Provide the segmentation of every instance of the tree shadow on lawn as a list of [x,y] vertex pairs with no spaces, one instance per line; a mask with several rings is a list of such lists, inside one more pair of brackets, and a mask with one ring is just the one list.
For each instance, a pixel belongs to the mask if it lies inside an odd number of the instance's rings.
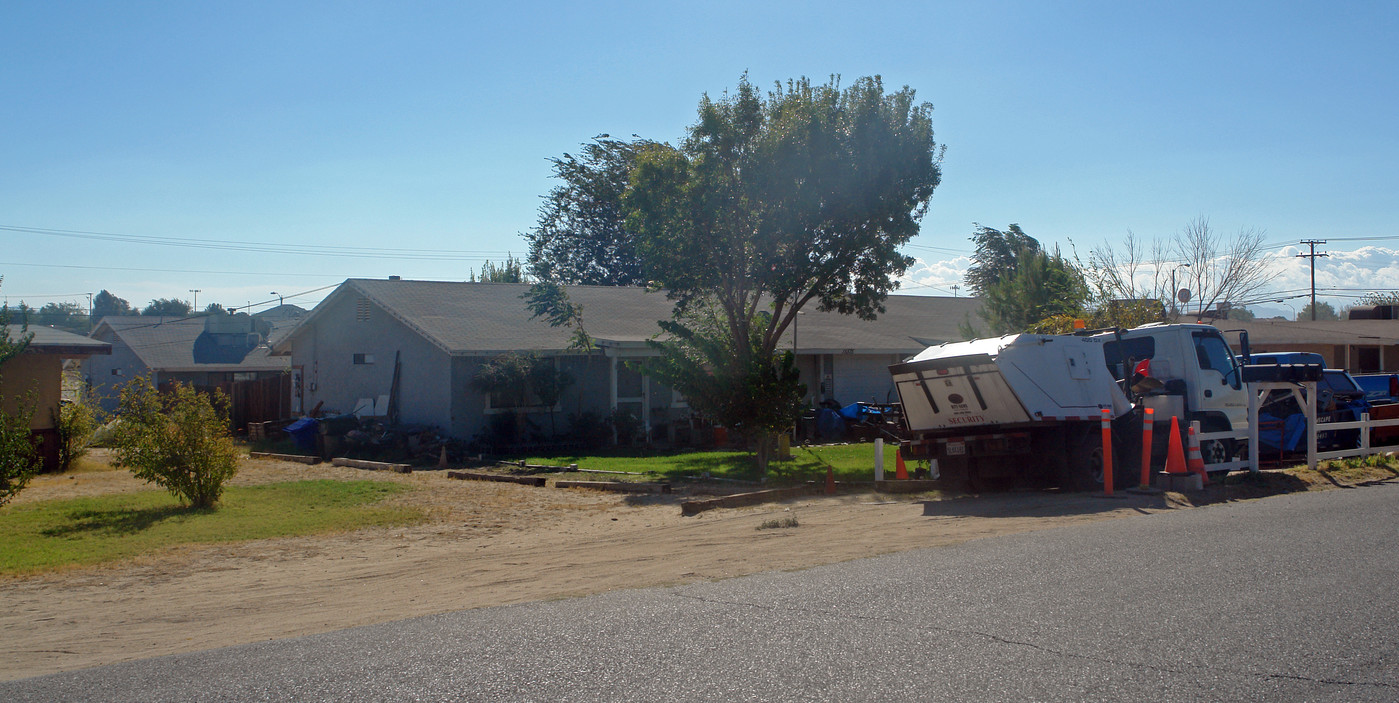
[[118,508],[102,510],[77,510],[68,514],[69,523],[47,529],[40,533],[47,537],[66,538],[91,534],[130,535],[142,532],[170,519],[210,512],[206,509],[196,509],[179,505],[145,508]]

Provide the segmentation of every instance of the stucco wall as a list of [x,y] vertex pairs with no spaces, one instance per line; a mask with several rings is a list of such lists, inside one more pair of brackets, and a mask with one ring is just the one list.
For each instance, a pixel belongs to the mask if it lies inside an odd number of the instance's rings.
[[[451,396],[451,364],[447,354],[376,305],[369,304],[364,320],[357,313],[358,297],[350,291],[317,314],[317,318],[299,331],[293,341],[291,365],[303,367],[303,410],[307,412],[323,401],[322,413],[351,412],[360,398],[374,399],[390,393],[396,352],[400,353],[401,369],[398,395],[401,423],[452,427]],[[354,364],[355,354],[372,354],[373,363]]]
[[37,430],[54,428],[53,414],[58,408],[61,392],[62,363],[59,355],[43,354],[21,354],[0,367],[0,411],[13,415],[29,400],[29,393],[33,392],[34,409],[29,428]]
[[901,359],[896,355],[834,355],[834,398],[843,405],[858,402],[872,402],[876,403],[899,402],[888,367]]

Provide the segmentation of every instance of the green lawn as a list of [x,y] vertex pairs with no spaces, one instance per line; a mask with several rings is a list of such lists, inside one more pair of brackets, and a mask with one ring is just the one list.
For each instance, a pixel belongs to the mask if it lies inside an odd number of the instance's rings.
[[0,510],[0,574],[28,573],[72,565],[84,565],[132,557],[180,545],[229,542],[350,530],[363,527],[410,524],[426,518],[419,509],[381,505],[383,499],[408,488],[390,482],[313,480],[228,488],[217,510],[194,510],[181,506],[168,492],[152,491],[7,506]]
[[[614,455],[592,454],[518,457],[532,464],[564,466],[576,463],[582,469],[635,472],[644,472],[654,480],[676,480],[708,474],[714,477],[755,481],[757,477],[754,454],[729,450],[689,452]],[[809,480],[825,480],[827,462],[833,467],[836,479],[842,481],[871,481],[874,477],[874,443],[804,447],[792,447],[792,460],[770,462],[769,479],[776,482],[799,482]],[[897,444],[886,443],[884,449],[886,478],[894,478]]]

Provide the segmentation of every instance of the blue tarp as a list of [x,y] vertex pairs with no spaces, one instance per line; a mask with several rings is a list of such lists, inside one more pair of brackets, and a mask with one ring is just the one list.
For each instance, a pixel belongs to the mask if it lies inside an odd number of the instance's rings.
[[862,402],[856,402],[843,407],[838,411],[841,416],[852,421],[861,421],[866,415],[870,415],[883,418],[884,410],[879,406]]
[[1264,448],[1276,451],[1281,441],[1282,449],[1286,451],[1305,451],[1306,423],[1306,417],[1298,412],[1283,418],[1281,428],[1276,424],[1280,418],[1264,413],[1259,413],[1260,426],[1259,437],[1260,445]]
[[305,416],[283,429],[291,436],[298,448],[306,450],[314,450],[319,426],[319,420]]

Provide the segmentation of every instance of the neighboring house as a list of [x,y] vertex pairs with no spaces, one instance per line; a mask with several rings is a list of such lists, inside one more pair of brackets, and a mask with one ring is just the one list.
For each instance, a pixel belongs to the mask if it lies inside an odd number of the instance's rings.
[[[55,422],[62,390],[63,361],[69,359],[85,359],[93,355],[109,355],[113,349],[110,344],[49,327],[31,327],[26,331],[34,335],[23,352],[0,367],[0,410],[8,414],[15,414],[22,405],[31,401],[35,404],[30,426],[33,433],[43,439],[39,449],[44,461],[44,470],[56,470],[58,461],[58,440]],[[9,339],[18,340],[24,332],[19,326],[11,324],[9,328]]]
[[1330,368],[1343,369],[1353,373],[1366,373],[1399,370],[1399,320],[1369,319],[1350,319],[1329,321],[1239,320],[1209,320],[1205,321],[1225,332],[1226,339],[1238,350],[1236,329],[1248,331],[1251,350],[1257,352],[1314,352],[1322,355]]
[[251,314],[254,318],[271,322],[279,326],[283,323],[296,321],[308,314],[308,310],[292,304],[281,304],[272,308]]
[[[400,423],[437,426],[453,436],[469,440],[486,429],[493,416],[522,409],[502,408],[471,386],[482,364],[506,352],[534,353],[549,358],[576,380],[555,408],[532,406],[523,408],[540,427],[548,427],[551,413],[564,431],[569,415],[586,412],[604,416],[620,409],[639,418],[649,438],[659,441],[675,439],[688,425],[691,416],[683,398],[626,364],[654,355],[645,342],[659,332],[657,321],[669,318],[673,304],[661,293],[626,287],[571,286],[566,289],[572,302],[582,306],[583,325],[597,346],[590,355],[567,351],[572,331],[532,318],[523,298],[530,286],[521,284],[349,279],[274,345],[274,353],[291,358],[294,412],[370,412],[384,416],[392,406]],[[813,404],[822,400],[884,402],[895,399],[887,366],[932,344],[960,339],[958,324],[980,307],[975,299],[891,296],[879,321],[865,322],[851,316],[805,311],[782,346],[797,345],[798,363]]]
[[177,381],[202,390],[220,389],[230,396],[233,425],[238,429],[251,422],[289,417],[291,402],[287,359],[269,356],[269,343],[280,331],[271,323],[243,314],[182,317],[109,316],[102,319],[90,337],[112,344],[112,355],[84,363],[84,378],[105,411],[115,411],[121,385],[134,378],[147,375],[158,388]]

